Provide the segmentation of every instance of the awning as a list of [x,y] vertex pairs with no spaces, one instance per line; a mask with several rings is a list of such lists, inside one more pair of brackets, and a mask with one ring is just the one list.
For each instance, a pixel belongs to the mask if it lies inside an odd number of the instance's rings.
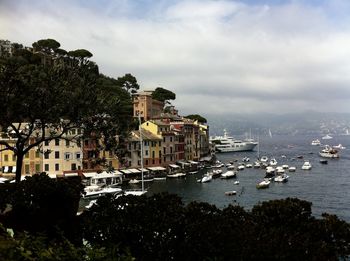
[[86,178],[90,178],[98,174],[97,172],[83,172],[84,177]]
[[125,170],[120,170],[122,173],[127,174],[131,174],[132,172],[130,170],[124,169]]
[[93,177],[95,179],[108,178],[119,177],[118,175],[113,173],[109,173],[104,171],[104,172],[98,174]]
[[79,176],[78,173],[65,173],[64,176],[67,177],[74,177]]
[[55,179],[57,178],[56,174],[47,174],[50,178]]
[[195,161],[189,160],[188,161],[189,163],[194,164],[198,164],[200,163]]
[[140,173],[141,171],[137,169],[127,169],[132,173]]
[[140,168],[139,168],[139,170],[144,172],[148,172],[150,170],[143,168],[144,169]]
[[180,166],[172,164],[169,164],[170,167],[175,168],[180,168]]
[[167,169],[159,166],[156,167],[148,167],[149,170],[154,171],[162,171]]

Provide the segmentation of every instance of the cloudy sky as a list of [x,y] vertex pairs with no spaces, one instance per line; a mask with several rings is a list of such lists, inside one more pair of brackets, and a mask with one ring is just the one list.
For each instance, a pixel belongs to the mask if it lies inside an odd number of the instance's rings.
[[249,0],[245,1],[197,0],[181,1],[177,0],[41,0],[0,0],[0,39],[6,39],[29,46],[38,39],[54,38],[61,43],[62,48],[69,50],[84,48],[90,50],[102,73],[116,78],[130,72],[138,79],[142,89],[152,89],[161,86],[176,93],[178,98],[173,102],[183,115],[193,113],[206,114],[270,112],[298,112],[308,110],[339,112],[350,112],[350,0],[292,0],[288,1],[276,0]]

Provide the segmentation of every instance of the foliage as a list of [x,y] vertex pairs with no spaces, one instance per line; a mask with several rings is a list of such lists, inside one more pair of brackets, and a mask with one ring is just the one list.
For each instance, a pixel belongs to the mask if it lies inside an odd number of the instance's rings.
[[152,94],[152,98],[159,101],[164,102],[168,101],[169,100],[175,100],[176,98],[176,94],[168,90],[161,87],[157,87],[153,93]]
[[[103,77],[99,74],[97,65],[88,59],[93,55],[88,51],[83,49],[68,52],[59,48],[60,44],[56,40],[46,39],[33,43],[35,53],[22,49],[16,50],[13,57],[0,57],[0,117],[0,129],[8,133],[10,137],[17,139],[15,145],[4,140],[0,141],[5,150],[12,150],[17,157],[16,179],[19,183],[22,167],[23,157],[30,149],[38,147],[41,151],[42,142],[56,139],[66,139],[76,142],[80,141],[82,135],[70,135],[71,129],[81,129],[84,134],[96,133],[112,146],[116,145],[116,134],[125,132],[131,119],[131,100],[129,92],[116,84],[111,90],[109,81],[103,81]],[[132,78],[128,75],[128,82]],[[113,81],[120,84],[117,80]]]
[[116,245],[124,249],[129,248],[132,255],[138,260],[228,260],[232,259],[245,260],[258,260],[262,258],[270,260],[335,260],[349,256],[350,252],[349,245],[350,225],[333,216],[325,215],[323,219],[318,220],[311,215],[311,203],[297,199],[273,200],[256,206],[249,212],[238,206],[229,206],[221,210],[210,204],[193,202],[185,206],[177,196],[162,194],[149,197],[106,197],[99,199],[96,205],[82,215],[83,237],[87,239],[92,245],[103,246],[107,249]]
[[73,240],[77,240],[77,220],[76,215],[82,190],[81,180],[72,178],[68,180],[64,179],[53,180],[44,173],[27,178],[19,183],[8,184],[0,187],[1,194],[4,196],[3,190],[9,194],[0,199],[1,206],[7,206],[7,208],[0,217],[1,222],[8,228],[12,228],[15,233],[20,232],[27,231],[31,233],[46,233],[50,238],[54,238],[62,233],[67,237]]
[[207,119],[197,114],[193,114],[185,116],[185,118],[191,119],[197,121],[201,123],[207,123]]

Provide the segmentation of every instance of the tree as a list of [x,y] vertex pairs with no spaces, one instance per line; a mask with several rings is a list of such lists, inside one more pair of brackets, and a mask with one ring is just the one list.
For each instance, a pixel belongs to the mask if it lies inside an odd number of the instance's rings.
[[[126,118],[120,119],[118,115],[113,114],[116,107],[120,106],[120,101],[116,95],[112,95],[98,85],[99,74],[97,65],[88,59],[92,53],[82,49],[71,52],[65,55],[57,41],[51,39],[41,40],[33,44],[36,54],[22,56],[21,52],[11,58],[1,57],[0,62],[0,128],[10,137],[15,139],[15,145],[5,140],[1,140],[0,144],[4,145],[4,150],[12,150],[16,156],[16,182],[20,181],[21,172],[24,155],[33,148],[37,148],[43,153],[41,147],[43,142],[55,139],[66,139],[77,142],[81,139],[81,135],[69,135],[73,129],[81,129],[84,134],[89,134],[94,131],[109,140],[115,139],[115,131],[109,131],[113,128],[120,130],[126,126],[124,122]],[[43,63],[33,58],[38,55],[45,58],[48,62]]]
[[132,75],[129,73],[128,73],[121,77],[118,77],[116,81],[116,84],[121,87],[128,91],[130,93],[136,93],[139,88],[139,84],[137,83],[137,79]]
[[165,103],[169,101],[170,100],[175,100],[176,98],[176,94],[168,90],[161,87],[157,87],[153,93],[152,94],[152,98],[154,99]]
[[59,237],[62,232],[68,238],[74,241],[79,241],[77,221],[77,213],[79,205],[80,196],[84,190],[80,178],[60,179],[56,180],[51,178],[43,172],[42,174],[29,177],[17,184],[5,184],[8,186],[1,186],[0,190],[3,197],[0,200],[2,206],[0,220],[7,228],[12,228],[16,233],[26,231],[32,234],[45,233],[50,239]]
[[192,114],[184,117],[190,119],[195,120],[201,123],[207,123],[207,122],[206,118],[203,117],[197,114]]

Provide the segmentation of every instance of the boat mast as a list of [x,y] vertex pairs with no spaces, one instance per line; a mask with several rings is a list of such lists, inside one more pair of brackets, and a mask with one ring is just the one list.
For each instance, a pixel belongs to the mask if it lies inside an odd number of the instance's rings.
[[144,190],[144,183],[143,166],[143,143],[142,134],[141,119],[140,114],[142,113],[138,113],[139,128],[140,138],[140,146],[141,154],[140,152],[141,156],[141,170],[142,186],[142,193]]

